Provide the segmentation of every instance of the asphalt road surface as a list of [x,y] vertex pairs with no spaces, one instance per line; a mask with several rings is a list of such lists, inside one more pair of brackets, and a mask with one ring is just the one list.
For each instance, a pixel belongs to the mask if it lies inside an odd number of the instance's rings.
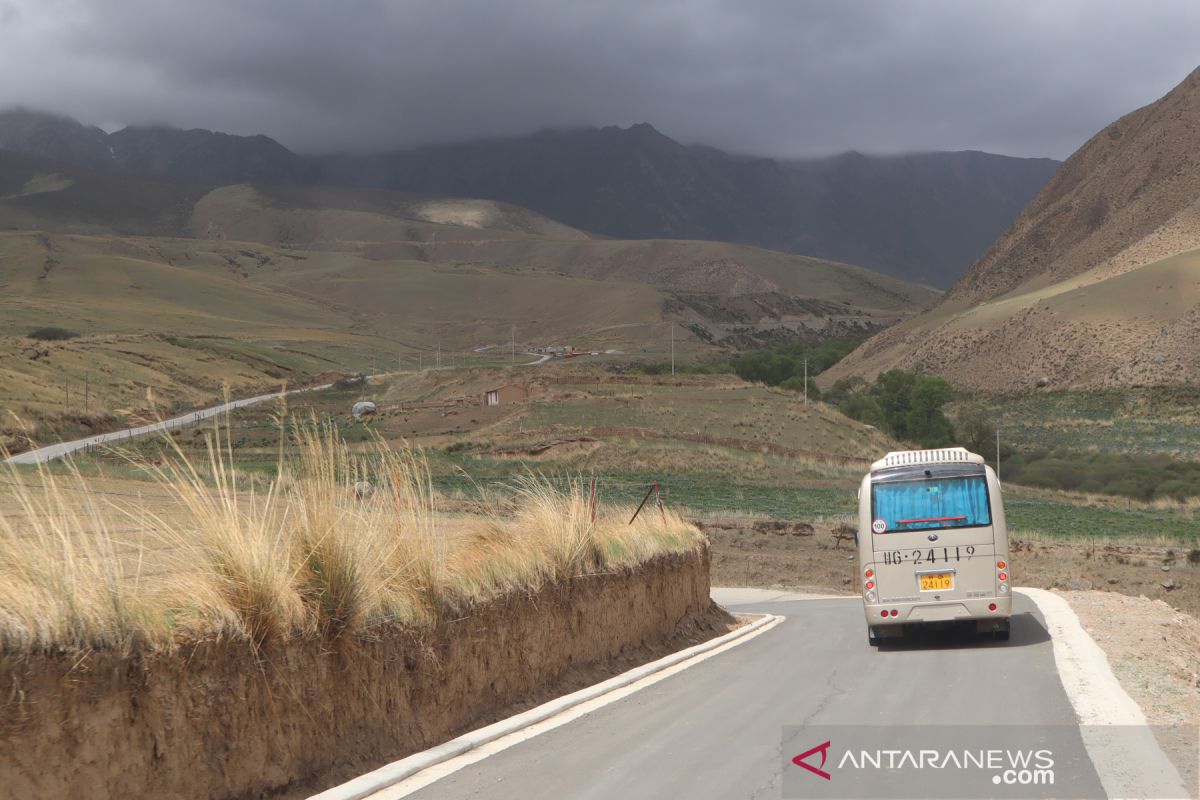
[[[426,800],[453,798],[579,798],[583,799],[828,797],[845,785],[840,772],[827,782],[790,763],[791,757],[832,738],[838,745],[856,734],[843,726],[873,726],[903,740],[905,726],[1009,726],[1060,726],[1054,749],[1056,786],[1041,790],[1052,796],[1097,798],[1106,796],[1074,724],[1076,717],[1058,676],[1049,635],[1032,601],[1016,595],[1010,642],[981,642],[969,636],[931,636],[902,646],[868,647],[860,599],[798,599],[784,594],[776,598],[734,591],[716,598],[734,612],[766,612],[787,616],[784,622],[743,644],[572,721],[463,768],[409,795]],[[877,781],[864,792],[861,783],[851,796],[895,797],[898,787],[886,770],[853,780]],[[924,797],[981,797],[978,774],[965,776],[954,794],[932,793]],[[1037,797],[1037,790],[996,786],[993,797]],[[806,760],[815,766],[821,762],[818,753]]]

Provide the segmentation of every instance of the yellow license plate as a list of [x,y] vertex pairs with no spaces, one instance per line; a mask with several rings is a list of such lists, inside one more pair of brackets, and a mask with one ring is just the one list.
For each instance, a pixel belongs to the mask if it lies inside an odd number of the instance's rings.
[[931,573],[918,575],[920,582],[920,591],[930,591],[949,590],[953,588],[953,578],[952,573]]

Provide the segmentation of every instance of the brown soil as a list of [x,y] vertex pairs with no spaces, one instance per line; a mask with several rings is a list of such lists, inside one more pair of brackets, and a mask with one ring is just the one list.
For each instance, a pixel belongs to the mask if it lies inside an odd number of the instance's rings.
[[[1145,596],[1194,615],[1200,615],[1200,564],[1188,561],[1188,551],[1177,548],[1058,542],[1022,542],[1015,539],[1011,546],[1012,570],[1017,585],[1051,589],[1076,590],[1103,589],[1135,597]],[[852,544],[836,542],[831,525],[815,524],[813,535],[789,535],[753,519],[696,520],[711,540],[714,585],[855,592],[856,552]]]
[[384,630],[368,641],[292,641],[255,654],[245,644],[206,640],[166,654],[68,653],[0,657],[0,783],[12,797],[299,797],[443,741],[523,707],[586,684],[674,649],[726,632],[734,621],[710,603],[707,551],[660,559],[636,571],[583,577],[524,596],[512,596],[471,611],[435,630]]

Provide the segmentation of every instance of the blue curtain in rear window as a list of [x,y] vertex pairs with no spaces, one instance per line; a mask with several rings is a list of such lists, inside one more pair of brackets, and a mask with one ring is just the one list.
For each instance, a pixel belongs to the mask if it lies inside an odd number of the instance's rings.
[[[942,528],[985,526],[991,524],[985,479],[981,477],[969,477],[877,484],[873,486],[873,520],[884,519],[888,532]],[[925,520],[904,522],[906,520]]]

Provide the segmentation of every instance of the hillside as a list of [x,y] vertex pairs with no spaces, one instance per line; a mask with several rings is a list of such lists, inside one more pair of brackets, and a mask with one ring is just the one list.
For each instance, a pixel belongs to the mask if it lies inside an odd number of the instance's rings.
[[595,280],[615,280],[651,284],[684,293],[700,293],[722,297],[778,294],[796,298],[825,301],[869,312],[909,313],[932,304],[939,296],[936,291],[851,265],[722,242],[687,240],[623,240],[597,239],[519,207],[492,201],[401,194],[377,190],[332,190],[320,188],[230,186],[214,190],[196,204],[190,227],[196,236],[299,246],[354,250],[376,260],[407,259],[431,262],[480,263],[509,268],[532,268]]
[[139,176],[86,168],[0,150],[0,230],[41,230],[82,233],[115,233],[125,235],[186,235],[195,204],[211,190],[211,186],[168,179]]
[[[269,247],[253,243],[173,238],[35,233],[0,233],[0,407],[25,421],[40,441],[95,431],[219,400],[226,386],[239,397],[288,383],[295,386],[321,374],[486,363],[497,359],[474,349],[481,345],[507,343],[514,324],[519,324],[521,350],[558,341],[605,349],[648,350],[663,358],[666,331],[658,328],[668,296],[652,285],[582,280],[537,270],[503,270],[482,265],[438,264],[400,260],[379,261],[348,252]],[[22,446],[18,423],[8,415],[0,424],[0,445]],[[62,341],[41,341],[28,335],[43,327],[67,328],[75,337]],[[692,357],[703,345],[680,331],[679,358]],[[619,322],[628,328],[603,332]]]
[[211,185],[237,183],[371,187],[430,195],[481,198],[521,205],[577,229],[620,239],[696,239],[735,242],[865,266],[905,280],[948,287],[1002,230],[1051,175],[1057,163],[1047,159],[1021,159],[970,151],[879,157],[850,153],[833,158],[793,161],[732,155],[712,147],[680,144],[648,125],[544,131],[520,137],[441,145],[373,155],[309,157],[297,155],[272,139],[157,127],[130,127],[111,134],[67,119],[26,111],[0,112],[0,148],[86,167],[184,179]]
[[1117,274],[1200,245],[1200,151],[1200,68],[1159,101],[1128,114],[1101,131],[1074,153],[1000,238],[954,288],[951,296],[968,300],[984,300],[1004,294],[1036,278],[1044,285],[1093,271],[1095,279]]
[[[423,196],[382,190],[207,185],[81,168],[10,153],[0,155],[0,406],[28,420],[42,439],[113,426],[121,416],[142,418],[215,400],[227,384],[239,395],[321,374],[443,362],[457,366],[494,361],[487,347],[510,342],[515,325],[522,350],[559,343],[661,360],[669,356],[671,330],[662,323],[676,320],[675,353],[686,361],[713,352],[713,346],[749,346],[774,337],[809,338],[880,329],[933,303],[937,292],[851,266],[722,243],[599,240],[528,210],[496,201]],[[62,341],[38,341],[27,334],[46,326],[67,328],[78,336]],[[0,424],[0,439],[20,445],[14,423]],[[148,404],[147,390],[154,390],[157,411]]]
[[894,366],[922,366],[962,385],[994,392],[1042,386],[1068,387],[1149,385],[1200,381],[1195,345],[1200,339],[1200,152],[1200,69],[1163,98],[1116,121],[1095,136],[1068,159],[1046,187],[934,310],[874,337],[823,377],[824,381],[851,374],[872,374]]

